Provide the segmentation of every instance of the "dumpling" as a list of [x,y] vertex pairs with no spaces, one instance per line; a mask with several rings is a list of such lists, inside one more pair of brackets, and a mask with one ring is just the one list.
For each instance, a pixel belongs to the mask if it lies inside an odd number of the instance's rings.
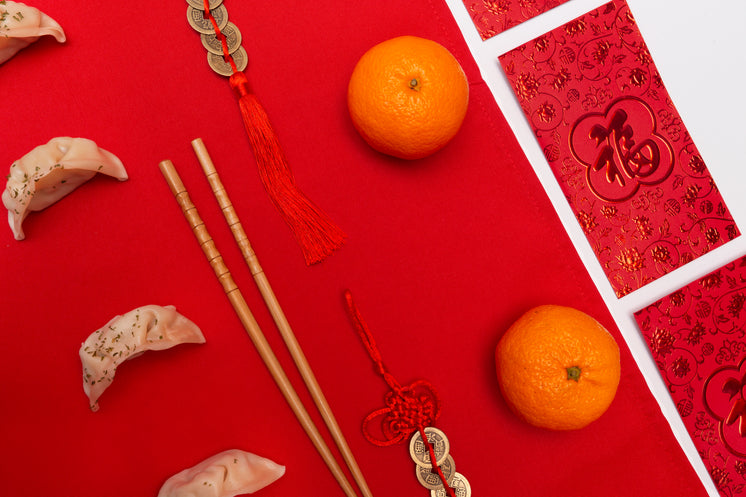
[[255,454],[236,449],[227,450],[209,458],[195,466],[178,473],[167,480],[159,491],[158,497],[232,497],[239,495],[256,492],[277,480],[285,474],[285,467]]
[[92,411],[98,411],[98,399],[113,381],[118,367],[122,362],[136,357],[150,350],[164,350],[183,343],[204,343],[205,339],[198,326],[175,310],[174,306],[147,305],[133,310],[123,315],[114,317],[105,325],[90,335],[81,346],[79,353],[83,370],[83,387]]
[[50,17],[37,9],[18,2],[8,1],[1,1],[0,6],[0,65],[11,58],[19,51],[37,40],[40,36],[49,35],[54,36],[58,42],[63,43],[66,39],[64,31],[59,24]]
[[2,202],[8,210],[8,220],[16,240],[23,240],[25,236],[22,227],[23,221],[30,212],[42,210],[57,201],[94,176],[98,172],[116,178],[121,181],[128,179],[127,173],[121,161],[113,154],[100,148],[91,140],[83,138],[57,137],[35,148],[12,164],[7,179],[6,187],[2,194]]

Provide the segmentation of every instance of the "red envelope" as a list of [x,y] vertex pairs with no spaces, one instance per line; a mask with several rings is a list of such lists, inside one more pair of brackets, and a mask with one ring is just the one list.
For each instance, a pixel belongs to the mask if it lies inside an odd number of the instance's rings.
[[615,0],[501,56],[500,61],[553,171],[617,296],[623,296],[738,236],[739,232],[702,158],[671,101],[630,11],[624,0]]
[[464,0],[467,9],[482,39],[485,40],[566,2],[567,0],[484,0],[480,1]]
[[744,329],[746,325],[746,256],[717,270],[637,312],[635,316],[679,412],[715,484],[723,497],[740,494],[746,484],[746,343]]

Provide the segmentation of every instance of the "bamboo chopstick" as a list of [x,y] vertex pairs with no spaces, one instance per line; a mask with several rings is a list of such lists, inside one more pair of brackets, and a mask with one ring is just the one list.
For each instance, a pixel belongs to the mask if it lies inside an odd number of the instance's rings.
[[315,376],[300,346],[261,266],[213,163],[202,140],[198,138],[191,142],[195,153],[210,184],[211,188],[263,298],[304,382],[348,468],[364,497],[372,497],[372,494]]
[[215,274],[246,331],[284,397],[315,447],[339,484],[347,497],[358,497],[309,415],[281,366],[249,308],[208,231],[171,161],[166,159],[160,163],[159,167]]

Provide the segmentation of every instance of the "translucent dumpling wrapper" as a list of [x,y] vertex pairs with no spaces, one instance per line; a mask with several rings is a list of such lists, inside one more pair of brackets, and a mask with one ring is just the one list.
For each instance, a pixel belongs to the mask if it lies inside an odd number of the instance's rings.
[[265,458],[252,453],[236,449],[231,449],[215,455],[191,468],[184,470],[168,479],[158,493],[158,497],[233,497],[239,495],[254,493],[272,483],[285,474],[285,467]]
[[9,224],[16,240],[23,240],[25,236],[21,225],[30,212],[44,209],[57,201],[99,173],[114,177],[121,181],[128,179],[127,173],[120,159],[112,153],[100,148],[91,140],[83,138],[57,137],[35,148],[11,165],[5,189],[2,194],[2,202],[8,210]]
[[50,17],[37,9],[18,2],[8,1],[1,1],[0,6],[0,65],[11,58],[19,51],[37,40],[42,36],[51,35],[61,44],[66,41],[65,33],[59,24]]
[[98,401],[103,392],[111,385],[118,368],[123,362],[141,355],[147,351],[165,350],[183,343],[204,343],[205,339],[199,327],[194,323],[176,311],[174,306],[147,305],[133,310],[123,315],[112,318],[108,323],[91,334],[80,347],[79,354],[82,363],[84,392],[88,397],[91,410],[96,412],[99,408]]

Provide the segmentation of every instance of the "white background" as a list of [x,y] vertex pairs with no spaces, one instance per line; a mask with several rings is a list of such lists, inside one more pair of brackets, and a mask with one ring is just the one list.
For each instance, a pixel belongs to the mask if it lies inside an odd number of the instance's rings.
[[[741,231],[746,230],[746,89],[746,2],[742,0],[627,0],[671,98],[707,165]],[[559,187],[499,65],[498,56],[605,3],[604,0],[572,0],[550,11],[485,41],[481,39],[462,0],[446,0],[477,63],[482,74],[544,187],[585,265],[620,329],[676,437],[712,497],[719,495],[682,422],[633,317],[634,312],[746,253],[746,236],[742,236],[621,299],[617,299]]]

